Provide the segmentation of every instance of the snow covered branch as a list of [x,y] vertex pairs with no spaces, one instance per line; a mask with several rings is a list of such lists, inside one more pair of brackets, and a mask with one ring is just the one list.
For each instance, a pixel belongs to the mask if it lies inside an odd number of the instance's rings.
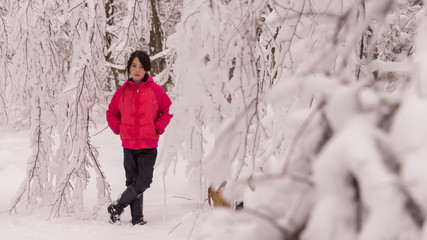
[[[414,89],[413,84],[419,82],[413,63],[414,41],[418,20],[424,18],[421,2],[384,0],[378,1],[271,1],[267,3],[256,1],[246,4],[237,1],[198,3],[189,0],[185,2],[181,23],[177,27],[177,32],[168,39],[168,45],[177,50],[177,59],[174,66],[177,86],[173,92],[177,96],[175,122],[180,128],[174,128],[166,143],[179,142],[189,149],[174,148],[163,156],[169,158],[178,150],[191,166],[190,179],[201,184],[217,186],[226,180],[230,202],[243,199],[246,208],[261,211],[261,215],[255,214],[247,221],[262,227],[267,219],[276,234],[269,239],[288,239],[291,235],[297,239],[374,239],[410,236],[420,239],[424,224],[424,195],[407,185],[409,179],[421,185],[425,178],[408,169],[406,161],[400,160],[403,152],[394,150],[403,138],[394,143],[387,141],[394,131],[404,132],[395,120],[406,107],[400,105]],[[224,238],[227,232],[238,239],[239,232],[234,230],[245,225],[240,219],[248,213],[243,210],[241,214],[213,213],[199,234],[210,239]],[[232,222],[233,230],[212,232],[208,224],[218,224],[217,218]],[[423,151],[418,144],[404,156],[422,166],[420,155]],[[252,228],[254,239],[262,238]],[[190,123],[191,129],[184,127],[183,122]],[[202,139],[206,141],[202,146],[196,144]],[[194,140],[194,132],[201,136]],[[189,72],[186,65],[194,66]],[[403,168],[408,172],[394,170]]]
[[62,208],[65,208],[67,212],[77,213],[83,210],[83,192],[86,188],[90,177],[87,167],[94,167],[97,175],[98,197],[97,207],[92,215],[95,216],[100,208],[111,201],[109,186],[97,160],[98,154],[91,144],[89,131],[91,122],[90,116],[92,107],[98,102],[102,102],[103,98],[102,86],[101,82],[105,75],[105,65],[103,51],[98,50],[98,46],[104,46],[104,40],[102,31],[105,27],[105,16],[103,11],[101,2],[92,3],[87,2],[86,6],[82,6],[75,10],[75,15],[70,17],[70,21],[74,21],[77,23],[73,41],[82,48],[73,48],[73,52],[71,64],[72,67],[67,77],[68,82],[68,86],[65,91],[68,98],[66,103],[68,110],[64,120],[65,124],[60,135],[62,144],[68,144],[59,148],[58,154],[61,168],[66,168],[64,172],[58,172],[57,181],[57,188],[54,203],[52,207],[51,216],[56,216],[60,214]]

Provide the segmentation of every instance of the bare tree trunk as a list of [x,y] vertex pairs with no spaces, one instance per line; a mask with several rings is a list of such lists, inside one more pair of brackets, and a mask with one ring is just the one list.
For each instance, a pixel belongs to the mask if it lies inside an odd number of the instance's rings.
[[[114,17],[113,17],[116,12],[116,8],[114,5],[114,0],[107,0],[105,7],[105,11],[106,15],[107,23],[108,26],[112,26],[115,24]],[[107,76],[108,80],[106,84],[106,88],[105,90],[109,91],[113,91],[111,84],[113,81],[115,85],[115,89],[119,89],[119,76],[118,69],[111,67],[110,70],[112,74],[108,74]],[[110,32],[106,31],[105,39],[106,41],[106,50],[110,50],[105,57],[105,60],[109,63],[115,64],[115,60],[112,56],[112,52],[111,52],[110,48],[112,44],[113,34]]]
[[[160,20],[158,9],[159,4],[159,0],[150,0],[151,4],[152,16],[152,22],[150,32],[149,52],[151,56],[152,56],[163,51],[164,33],[163,34],[162,24]],[[152,61],[152,67],[151,74],[156,75],[164,70],[166,65],[166,62],[164,58],[159,58],[159,59]]]

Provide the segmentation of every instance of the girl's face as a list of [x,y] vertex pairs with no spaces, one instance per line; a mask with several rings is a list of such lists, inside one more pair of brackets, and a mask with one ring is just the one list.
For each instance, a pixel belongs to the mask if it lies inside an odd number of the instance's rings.
[[135,83],[139,84],[142,80],[145,75],[146,72],[139,60],[138,57],[135,57],[132,62],[131,66],[130,67],[130,74]]

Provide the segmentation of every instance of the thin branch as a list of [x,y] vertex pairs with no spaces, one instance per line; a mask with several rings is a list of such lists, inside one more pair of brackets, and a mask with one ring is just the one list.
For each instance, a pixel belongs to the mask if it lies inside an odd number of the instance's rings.
[[288,173],[288,169],[292,160],[293,154],[297,145],[299,141],[302,137],[305,131],[308,127],[310,123],[314,120],[314,118],[319,111],[321,111],[326,104],[326,100],[322,100],[310,113],[309,115],[301,125],[295,135],[290,144],[289,149],[285,157],[285,163],[282,170],[282,174],[284,175]]

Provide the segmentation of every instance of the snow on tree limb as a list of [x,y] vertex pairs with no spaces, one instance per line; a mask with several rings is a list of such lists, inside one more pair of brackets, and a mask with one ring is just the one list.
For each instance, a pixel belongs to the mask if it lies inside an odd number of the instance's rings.
[[[104,15],[101,3],[78,4],[71,2],[69,6],[61,5],[55,2],[44,3],[44,1],[27,1],[23,3],[17,2],[11,7],[10,20],[16,25],[11,33],[15,42],[11,43],[15,48],[10,68],[15,77],[14,85],[8,86],[23,94],[15,94],[12,99],[27,103],[18,107],[28,106],[23,112],[31,112],[29,123],[33,134],[31,138],[33,152],[28,161],[27,174],[12,203],[10,212],[17,211],[20,204],[26,208],[41,207],[53,204],[50,216],[58,216],[63,210],[68,214],[83,210],[83,192],[90,177],[87,169],[92,166],[98,176],[99,205],[104,205],[111,200],[109,186],[99,164],[97,150],[90,144],[89,127],[92,122],[90,114],[93,105],[103,100],[102,81],[105,76],[103,46]],[[65,58],[63,64],[70,60],[68,84],[65,84],[65,75],[59,63],[61,52],[57,49],[68,44],[73,45],[71,58]],[[51,148],[53,143],[52,137],[56,129],[60,137],[59,148],[55,157]],[[70,38],[64,41],[62,31],[67,30],[67,24],[74,26],[68,34]],[[71,7],[65,10],[61,7]],[[65,91],[61,88],[66,85]]]
[[[91,167],[95,168],[95,173],[99,176],[96,178],[98,190],[98,207],[92,216],[95,216],[100,207],[111,201],[109,186],[97,160],[98,154],[91,144],[89,130],[91,109],[95,104],[103,99],[101,83],[105,64],[103,63],[104,55],[96,48],[103,45],[103,40],[97,31],[103,28],[102,19],[106,17],[102,13],[101,4],[98,2],[94,4],[90,3],[85,7],[83,6],[71,16],[78,23],[73,41],[85,47],[78,49],[74,48],[71,64],[72,67],[68,77],[69,82],[74,82],[66,93],[68,97],[67,105],[69,106],[67,114],[68,116],[65,127],[61,135],[63,142],[69,142],[71,145],[66,148],[59,148],[66,153],[59,152],[59,161],[64,162],[64,166],[67,166],[66,171],[58,176],[57,189],[55,199],[52,208],[51,217],[59,214],[64,207],[67,212],[78,212],[82,210],[83,204],[83,192],[86,188],[90,177],[87,168]],[[61,156],[67,156],[63,159]]]
[[[397,169],[401,167],[394,145],[385,140],[393,128],[393,121],[400,110],[400,104],[405,94],[417,80],[412,59],[415,29],[422,5],[420,1],[269,1],[265,6],[256,1],[247,4],[236,1],[225,1],[206,4],[186,0],[181,22],[177,27],[177,32],[168,39],[168,44],[177,50],[177,59],[175,63],[177,105],[175,123],[180,126],[190,123],[191,128],[181,127],[169,137],[184,145],[185,149],[175,148],[164,157],[173,157],[172,152],[179,151],[191,167],[189,173],[192,184],[207,185],[240,176],[236,182],[228,184],[230,200],[235,201],[245,194],[255,197],[244,197],[246,206],[251,209],[265,209],[279,225],[275,230],[286,229],[303,239],[378,239],[382,237],[398,238],[404,236],[413,236],[419,239],[424,221],[422,196],[415,197],[415,190],[409,190]],[[261,238],[254,232],[248,235],[229,229],[227,233],[211,231],[209,224],[217,224],[214,218],[200,230],[199,235],[213,239],[235,236]],[[306,192],[307,201],[291,215],[284,214],[296,197],[281,196],[278,189],[289,194]],[[292,176],[301,176],[301,183],[311,187],[305,188],[292,184],[282,188],[262,185],[266,178],[279,185]],[[417,160],[423,155],[421,151],[408,158],[416,167],[424,166]],[[245,6],[250,14],[245,23],[238,22]],[[215,142],[199,143],[210,134]],[[410,179],[419,183],[423,182],[421,174]],[[232,222],[236,229],[246,223]],[[261,224],[262,220],[251,219],[252,224]],[[276,169],[287,169],[285,175]],[[259,150],[269,150],[265,156]],[[290,237],[283,233],[279,239]],[[193,66],[189,72],[185,64]],[[257,19],[259,24],[250,25]],[[265,193],[272,188],[271,195]]]

